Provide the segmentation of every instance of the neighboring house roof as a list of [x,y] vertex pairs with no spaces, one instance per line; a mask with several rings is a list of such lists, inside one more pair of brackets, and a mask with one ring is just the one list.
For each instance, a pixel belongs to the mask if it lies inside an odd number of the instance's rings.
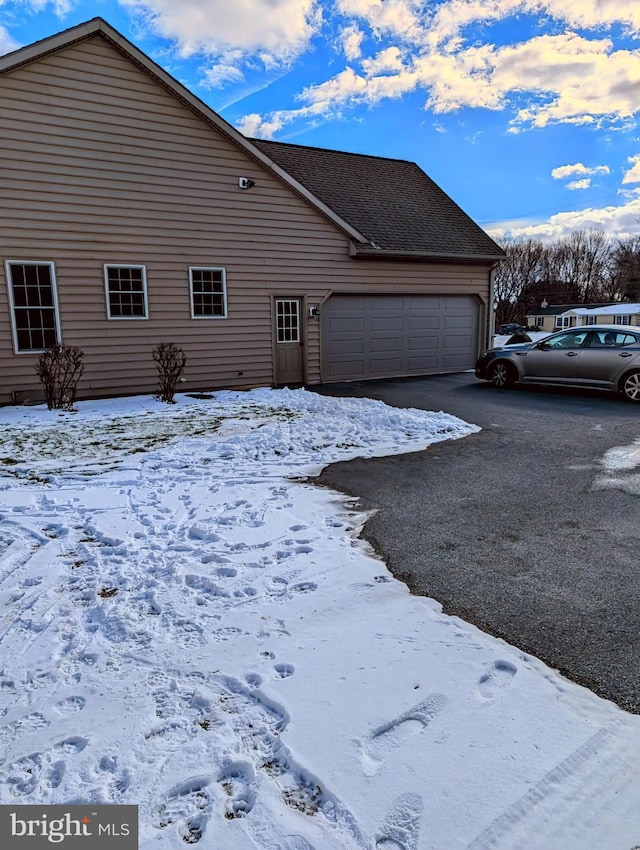
[[370,244],[358,246],[358,254],[370,256],[377,253],[496,260],[505,256],[504,251],[441,189],[414,162],[257,139],[251,139],[252,143],[364,235]]
[[357,255],[424,257],[484,261],[494,261],[505,257],[504,251],[414,163],[409,162],[246,138],[105,21],[98,17],[84,23],[0,57],[0,75],[99,34],[211,125],[296,191],[351,239]]
[[611,306],[613,302],[609,302],[606,304],[576,304],[550,305],[544,308],[540,307],[530,309],[526,312],[525,316],[556,316],[561,315],[571,310],[582,309],[601,308],[607,306]]
[[631,303],[620,302],[610,305],[599,305],[596,307],[588,307],[574,308],[567,310],[565,314],[578,316],[597,315],[601,316],[612,315],[634,315],[640,313],[640,304],[636,303]]

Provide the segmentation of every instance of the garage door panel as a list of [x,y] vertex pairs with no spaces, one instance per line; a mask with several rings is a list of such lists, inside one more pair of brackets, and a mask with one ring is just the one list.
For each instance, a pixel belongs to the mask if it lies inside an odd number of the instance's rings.
[[380,352],[403,352],[404,338],[393,337],[388,338],[372,339],[370,341],[369,349],[372,354]]
[[346,339],[332,340],[329,348],[331,355],[358,355],[362,356],[364,353],[364,340],[361,338],[357,339]]
[[369,328],[371,332],[375,333],[379,332],[398,331],[402,332],[404,327],[404,321],[403,316],[391,316],[387,317],[383,316],[378,317],[372,316],[369,323]]
[[409,330],[424,330],[430,332],[437,331],[440,326],[440,316],[427,315],[421,316],[413,314],[409,316]]
[[373,301],[370,295],[363,298],[366,305],[366,308],[373,312],[402,312],[403,308],[402,304],[398,302],[398,296],[394,295],[380,295],[374,297]]
[[472,296],[404,295],[382,296],[332,295],[322,307],[322,380],[354,380],[395,375],[425,374],[473,369],[478,352],[479,300]]
[[467,316],[446,316],[445,318],[444,325],[447,330],[459,328],[469,330],[471,330],[473,323],[471,317]]
[[341,380],[365,378],[365,368],[363,360],[355,361],[352,362],[347,360],[338,362],[331,365],[331,370],[326,380]]
[[395,358],[374,358],[376,357],[370,359],[371,367],[377,375],[396,374],[403,368],[403,358],[399,357]]
[[349,317],[335,317],[331,319],[330,327],[330,331],[332,334],[351,333],[363,334],[365,330],[365,323],[362,317],[353,318]]
[[445,348],[458,348],[467,351],[472,344],[474,338],[469,334],[454,334],[446,333],[441,336]]
[[409,370],[414,373],[420,373],[424,374],[433,371],[437,371],[438,365],[438,356],[434,354],[430,356],[413,356],[408,359]]
[[410,352],[423,351],[427,351],[431,352],[439,350],[438,338],[430,337],[411,337],[408,341],[408,349]]

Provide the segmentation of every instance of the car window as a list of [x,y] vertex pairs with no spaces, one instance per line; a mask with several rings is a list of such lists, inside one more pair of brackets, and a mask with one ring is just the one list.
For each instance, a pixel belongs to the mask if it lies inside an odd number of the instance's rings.
[[560,334],[550,339],[544,340],[545,347],[553,349],[567,349],[581,347],[584,343],[587,336],[587,331],[581,332]]
[[615,334],[616,339],[615,343],[616,347],[623,347],[631,345],[637,344],[637,338],[632,334],[619,332]]
[[624,332],[617,332],[609,330],[599,330],[601,331],[591,332],[588,344],[590,348],[620,348],[637,344],[637,339],[635,335]]

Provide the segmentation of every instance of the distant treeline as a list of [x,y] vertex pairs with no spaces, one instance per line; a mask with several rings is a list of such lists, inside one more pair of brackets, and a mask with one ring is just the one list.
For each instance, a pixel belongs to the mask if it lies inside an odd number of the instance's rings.
[[498,240],[508,257],[496,269],[495,281],[496,325],[514,322],[523,323],[526,315],[536,311],[545,300],[549,304],[582,304],[621,301],[640,302],[640,235],[629,239],[615,239],[598,230],[579,230],[553,243],[544,243],[538,240],[521,238]]

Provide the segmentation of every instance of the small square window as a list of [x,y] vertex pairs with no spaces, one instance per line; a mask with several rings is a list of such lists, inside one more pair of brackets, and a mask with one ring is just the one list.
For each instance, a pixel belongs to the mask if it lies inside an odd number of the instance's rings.
[[107,307],[107,314],[109,319],[144,319],[148,317],[147,308],[146,270],[143,266],[105,265],[105,280]]
[[226,290],[226,274],[224,268],[202,267],[189,267],[191,308],[192,318],[227,318]]

